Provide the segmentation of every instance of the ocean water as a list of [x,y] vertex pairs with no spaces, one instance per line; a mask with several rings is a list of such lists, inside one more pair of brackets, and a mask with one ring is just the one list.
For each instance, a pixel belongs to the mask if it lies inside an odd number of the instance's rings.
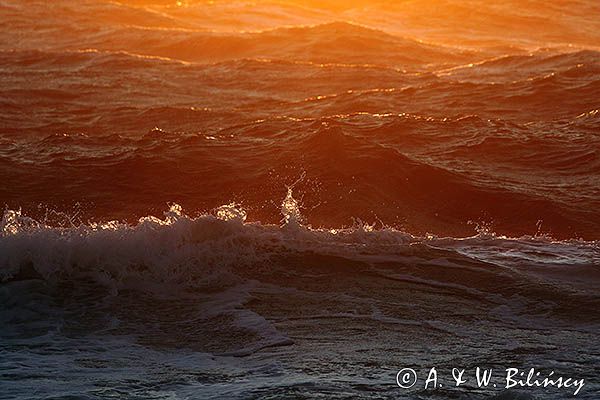
[[[439,0],[387,1],[210,1],[0,0],[0,202],[4,208],[0,225],[0,399],[561,399],[574,397],[575,387],[505,386],[506,368],[538,371],[540,380],[551,374],[586,381],[575,398],[599,399],[600,391],[600,5],[594,0],[528,1]],[[402,388],[399,371],[411,367],[419,377],[414,387]],[[477,385],[476,368],[494,370],[491,385]],[[425,387],[426,377],[435,366],[441,387]],[[467,382],[457,387],[451,371],[464,368]]]

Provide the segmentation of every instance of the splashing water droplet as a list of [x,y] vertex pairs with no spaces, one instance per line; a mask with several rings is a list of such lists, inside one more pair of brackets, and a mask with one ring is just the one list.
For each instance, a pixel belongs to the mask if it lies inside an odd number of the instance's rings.
[[0,235],[14,235],[22,231],[33,228],[39,226],[39,223],[33,219],[22,215],[21,209],[17,210],[10,210],[5,210],[0,222]]
[[281,205],[281,211],[284,217],[283,221],[285,226],[298,226],[301,224],[302,218],[298,201],[293,197],[292,187],[289,187],[287,194]]
[[231,203],[227,205],[222,205],[215,210],[216,218],[227,221],[237,220],[243,223],[246,219],[247,215],[246,211],[241,208],[237,203]]
[[183,211],[181,206],[178,204],[174,203],[172,204],[171,204],[168,211],[164,213],[165,217],[165,219],[168,223],[172,223],[176,221],[183,215]]

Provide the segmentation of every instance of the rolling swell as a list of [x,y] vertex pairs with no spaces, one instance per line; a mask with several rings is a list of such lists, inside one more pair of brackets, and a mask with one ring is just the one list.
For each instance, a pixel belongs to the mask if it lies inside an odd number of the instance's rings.
[[[541,220],[544,232],[559,237],[581,237],[596,239],[599,186],[595,177],[599,172],[597,138],[573,139],[569,123],[558,132],[553,125],[523,125],[499,120],[491,121],[475,117],[442,120],[411,115],[385,115],[355,114],[343,116],[303,120],[279,118],[226,128],[209,135],[168,132],[156,129],[137,139],[119,136],[51,135],[39,140],[14,140],[2,153],[6,181],[5,199],[28,197],[32,203],[20,202],[31,211],[38,202],[61,204],[70,200],[60,194],[76,190],[83,202],[91,202],[103,218],[122,218],[132,214],[139,215],[175,200],[187,208],[205,210],[216,207],[232,194],[248,208],[250,219],[278,222],[277,200],[285,193],[280,181],[292,182],[301,172],[309,178],[301,186],[307,222],[316,226],[346,226],[353,217],[404,228],[417,233],[432,232],[445,235],[468,235],[474,231],[467,221],[488,222],[498,231],[517,235],[535,234]],[[110,209],[114,199],[121,197],[133,199],[118,210]],[[56,171],[69,178],[57,183]],[[46,198],[34,197],[41,187]],[[152,180],[156,175],[165,176],[163,180]],[[525,203],[536,205],[526,209],[521,206]],[[572,183],[564,183],[564,177],[569,177]]]
[[[440,44],[419,40],[415,4],[389,5],[388,15],[404,16],[405,32],[399,32],[374,16],[383,5],[375,3],[359,25],[349,8],[330,4],[339,14],[325,16],[331,11],[278,3],[277,19],[255,18],[260,10],[244,7],[235,18],[244,29],[234,31],[217,28],[231,12],[226,3],[206,7],[190,1],[184,12],[165,3],[141,7],[136,3],[87,1],[77,6],[63,0],[56,3],[62,19],[48,18],[43,2],[29,1],[21,3],[5,2],[1,11],[7,22],[0,58],[3,75],[0,126],[1,200],[11,208],[22,207],[34,217],[47,208],[63,213],[79,203],[79,218],[132,220],[159,210],[172,200],[200,213],[232,200],[245,204],[250,220],[279,223],[278,204],[288,185],[304,173],[298,188],[306,224],[327,227],[348,226],[354,218],[377,221],[418,234],[468,236],[479,223],[510,236],[541,233],[562,238],[598,239],[599,157],[598,127],[599,55],[591,33],[566,31],[581,47],[565,45],[556,32],[544,39],[544,49],[531,45],[529,23],[533,20],[551,21],[558,9],[551,6],[532,19],[531,5],[514,10],[482,6],[460,33],[447,25],[470,8],[452,1],[441,2],[438,10],[421,3],[435,21],[442,9],[452,10],[426,37],[450,36]],[[516,36],[502,39],[495,25],[474,24],[477,17],[512,22]],[[476,46],[455,44],[474,28],[487,30]],[[570,4],[569,21],[577,21],[589,7],[577,2]],[[26,23],[34,20],[45,33],[43,38]],[[16,42],[10,32],[20,32]]]
[[[316,226],[337,227],[350,224],[353,217],[400,227],[416,233],[462,236],[473,234],[474,223],[487,223],[500,233],[516,236],[541,232],[563,238],[598,239],[598,184],[597,85],[598,52],[590,51],[567,53],[546,52],[495,59],[478,64],[422,74],[404,72],[392,67],[264,60],[240,60],[209,64],[189,64],[174,60],[141,56],[124,52],[14,50],[0,52],[2,62],[12,81],[1,88],[8,105],[1,114],[4,147],[1,152],[5,187],[0,191],[4,203],[14,208],[20,206],[37,216],[39,204],[65,212],[78,203],[85,204],[82,218],[130,220],[161,209],[166,202],[177,201],[188,209],[207,210],[232,200],[244,202],[251,220],[278,223],[278,200],[285,192],[285,186],[304,172],[308,177],[301,187],[307,222]],[[132,199],[121,207],[114,207],[123,197]],[[53,110],[58,101],[67,114]],[[73,189],[79,193],[77,199],[70,198]],[[524,202],[537,205],[525,209]]]

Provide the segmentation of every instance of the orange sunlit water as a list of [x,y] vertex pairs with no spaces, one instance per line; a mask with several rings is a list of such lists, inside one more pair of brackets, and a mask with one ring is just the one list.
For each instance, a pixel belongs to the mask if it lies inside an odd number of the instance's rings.
[[[4,89],[16,108],[5,108],[3,132],[10,136],[40,138],[50,135],[83,135],[98,139],[69,147],[65,160],[78,159],[81,145],[85,154],[106,154],[106,163],[89,173],[66,161],[41,173],[10,174],[3,196],[7,204],[30,207],[39,203],[68,210],[74,203],[85,204],[88,216],[133,218],[171,201],[202,211],[233,201],[246,202],[249,220],[280,221],[278,207],[288,184],[302,174],[308,178],[300,185],[307,222],[320,226],[341,226],[359,218],[417,231],[466,236],[479,223],[491,224],[505,234],[535,233],[540,227],[560,236],[597,237],[595,207],[598,189],[593,173],[583,168],[595,143],[573,142],[566,147],[556,132],[569,136],[594,129],[597,101],[597,48],[600,30],[595,2],[569,1],[490,2],[478,0],[348,1],[132,1],[108,2],[93,0],[80,3],[61,1],[50,7],[38,2],[8,3],[1,8],[8,27],[1,33],[5,62],[14,70]],[[54,160],[63,145],[59,140],[41,154],[34,145],[18,156],[43,161]],[[180,132],[195,136],[201,148],[180,142]],[[56,191],[55,175],[70,177]],[[23,182],[30,182],[39,189],[27,191]],[[124,207],[112,207],[116,198],[124,200]],[[522,201],[534,202],[535,207],[522,208]],[[570,132],[564,121],[580,126]],[[69,187],[76,187],[80,195],[74,198]]]

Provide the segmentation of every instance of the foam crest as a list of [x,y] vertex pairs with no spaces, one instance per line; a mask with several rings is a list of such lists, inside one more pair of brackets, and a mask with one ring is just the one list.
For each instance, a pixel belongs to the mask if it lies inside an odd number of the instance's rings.
[[184,214],[180,206],[173,204],[162,219],[152,216],[141,218],[135,226],[115,221],[62,228],[48,226],[21,215],[19,211],[7,210],[2,220],[0,244],[0,279],[6,280],[22,274],[38,276],[48,280],[53,280],[76,276],[118,286],[134,279],[176,283],[184,281],[193,285],[206,283],[217,267],[222,268],[233,265],[242,265],[258,261],[260,256],[252,242],[260,241],[262,235],[268,235],[268,231],[251,225],[243,226],[242,211],[220,207],[213,215],[204,215],[197,218],[192,218]]
[[312,229],[303,225],[299,202],[293,196],[291,187],[282,203],[283,227],[246,222],[246,212],[234,203],[221,206],[209,213],[194,218],[186,215],[178,204],[172,204],[162,218],[152,216],[142,217],[136,225],[113,221],[59,227],[51,226],[22,215],[20,211],[6,210],[0,228],[0,279],[4,281],[21,277],[40,277],[47,280],[58,280],[75,277],[89,279],[118,288],[134,281],[146,281],[200,286],[218,283],[230,270],[269,263],[272,257],[285,252],[311,251],[328,253],[339,252],[351,257],[354,251],[347,248],[348,244],[363,244],[367,243],[384,245],[408,243],[413,238],[409,235],[392,230],[373,233],[370,226],[362,224],[346,229]]
[[479,234],[470,238],[438,238],[434,236],[418,237],[387,227],[378,229],[357,219],[352,227],[337,229],[313,229],[302,224],[301,203],[293,197],[292,185],[282,203],[283,226],[246,222],[246,212],[234,202],[197,217],[187,216],[178,204],[172,204],[162,217],[149,216],[142,218],[135,224],[113,221],[57,227],[48,225],[25,216],[18,210],[5,210],[0,227],[0,281],[33,278],[40,278],[52,282],[68,280],[89,280],[108,287],[115,292],[122,288],[164,289],[173,287],[184,288],[210,288],[220,290],[239,281],[239,276],[254,269],[285,268],[286,257],[302,254],[338,257],[353,262],[373,263],[386,262],[403,263],[430,262],[431,257],[444,258],[447,265],[456,265],[465,257],[486,265],[496,265],[527,272],[530,267],[566,267],[571,275],[578,267],[586,274],[591,273],[589,268],[600,263],[600,251],[597,243],[580,241],[558,242],[546,237],[508,238],[496,235],[489,229],[480,230]]

